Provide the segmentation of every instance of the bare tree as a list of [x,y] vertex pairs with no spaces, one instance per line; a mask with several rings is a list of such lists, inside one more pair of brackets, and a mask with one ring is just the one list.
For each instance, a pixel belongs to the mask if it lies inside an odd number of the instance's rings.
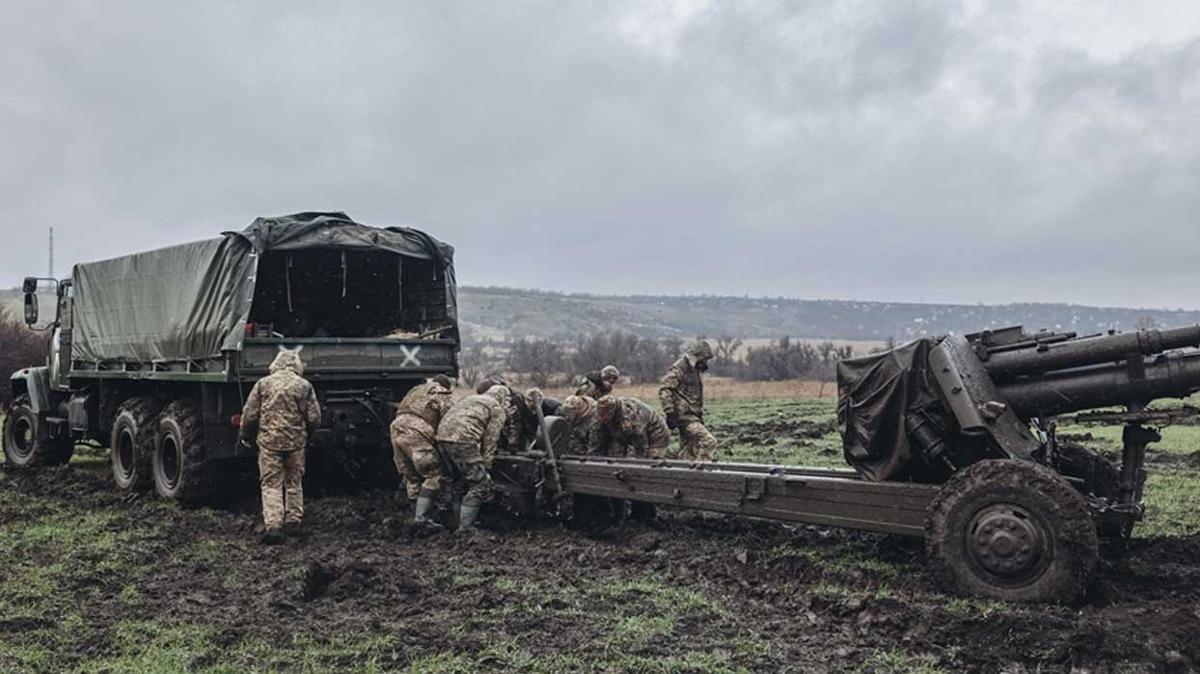
[[564,351],[562,344],[541,338],[522,338],[514,342],[508,353],[507,364],[509,369],[520,374],[528,375],[536,386],[545,387],[548,383],[551,375],[562,372],[565,364]]
[[0,379],[3,383],[0,387],[0,410],[6,409],[12,404],[11,387],[7,383],[13,372],[26,367],[44,364],[48,353],[48,335],[30,330],[23,322],[10,315],[5,307],[0,307]]
[[1139,330],[1148,330],[1161,328],[1159,322],[1153,316],[1144,314],[1137,319],[1135,323],[1135,328]]

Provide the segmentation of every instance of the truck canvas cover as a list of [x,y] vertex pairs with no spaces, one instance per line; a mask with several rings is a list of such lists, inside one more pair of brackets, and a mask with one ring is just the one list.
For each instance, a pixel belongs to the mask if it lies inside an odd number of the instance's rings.
[[865,478],[874,481],[909,479],[914,457],[906,424],[909,415],[932,405],[939,399],[929,379],[929,353],[938,343],[933,339],[920,339],[885,352],[839,361],[837,368],[838,390],[837,418],[846,461]]
[[446,285],[447,310],[451,319],[457,319],[452,247],[422,232],[404,227],[372,228],[355,222],[342,212],[312,212],[272,218],[258,218],[242,232],[226,232],[220,237],[102,261],[76,265],[72,274],[74,303],[73,359],[89,362],[108,361],[154,362],[195,360],[219,356],[224,351],[241,351],[254,294],[259,260],[269,250],[295,251],[309,249],[386,251],[405,257],[432,261],[441,269]]

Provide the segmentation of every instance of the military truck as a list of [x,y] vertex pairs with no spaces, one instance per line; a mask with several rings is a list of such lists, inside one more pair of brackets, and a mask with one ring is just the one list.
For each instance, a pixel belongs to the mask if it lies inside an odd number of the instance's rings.
[[310,441],[316,472],[334,471],[354,480],[392,474],[387,428],[396,403],[411,386],[436,373],[456,376],[459,345],[453,248],[418,230],[401,227],[378,228],[359,224],[341,212],[311,212],[256,220],[248,227],[216,238],[75,266],[69,279],[39,279],[57,292],[55,317],[39,325],[38,278],[24,282],[26,323],[53,331],[48,364],[19,371],[11,379],[14,404],[3,422],[3,451],[8,467],[23,469],[67,463],[77,442],[92,442],[110,449],[115,488],[129,492],[153,488],[160,496],[187,504],[203,503],[255,455],[255,449],[238,443],[241,408],[249,391],[281,349],[298,350],[323,407],[323,420]]

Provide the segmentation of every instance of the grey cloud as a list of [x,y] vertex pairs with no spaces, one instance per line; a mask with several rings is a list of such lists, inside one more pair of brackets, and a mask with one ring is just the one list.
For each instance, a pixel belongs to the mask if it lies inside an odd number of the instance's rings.
[[60,261],[79,261],[211,235],[265,214],[337,207],[368,223],[418,225],[457,245],[463,282],[603,292],[694,292],[970,302],[1036,300],[1194,307],[1200,190],[1200,40],[1148,46],[1106,61],[1061,44],[1014,46],[1012,8],[972,13],[940,3],[719,3],[699,10],[655,38],[630,34],[628,17],[646,10],[642,3],[372,3],[343,8],[320,3],[183,5],[148,3],[19,6],[0,52],[0,195],[10,207],[0,257],[0,284],[41,270],[46,225],[56,226]]

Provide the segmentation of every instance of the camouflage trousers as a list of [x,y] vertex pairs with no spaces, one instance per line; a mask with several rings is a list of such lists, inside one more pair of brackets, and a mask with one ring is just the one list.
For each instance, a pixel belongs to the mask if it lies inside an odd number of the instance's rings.
[[258,459],[264,524],[267,530],[278,529],[284,524],[299,524],[303,516],[303,493],[302,480],[305,469],[305,453],[304,449],[282,452],[260,449]]
[[422,488],[434,493],[441,488],[444,480],[436,445],[421,433],[400,427],[393,426],[391,436],[393,447],[393,457],[397,470],[404,481],[408,499],[416,499]]
[[640,458],[660,459],[664,457],[670,442],[671,431],[661,417],[655,417],[652,423],[648,426],[646,435],[647,439],[646,455]]
[[706,427],[703,422],[696,418],[685,418],[680,421],[679,429],[680,443],[680,453],[679,458],[683,460],[704,461],[711,461],[719,444],[717,440]]
[[449,466],[454,477],[453,492],[455,496],[461,496],[462,502],[479,504],[491,498],[493,491],[492,481],[479,446],[472,444],[450,443],[439,443],[439,451]]

